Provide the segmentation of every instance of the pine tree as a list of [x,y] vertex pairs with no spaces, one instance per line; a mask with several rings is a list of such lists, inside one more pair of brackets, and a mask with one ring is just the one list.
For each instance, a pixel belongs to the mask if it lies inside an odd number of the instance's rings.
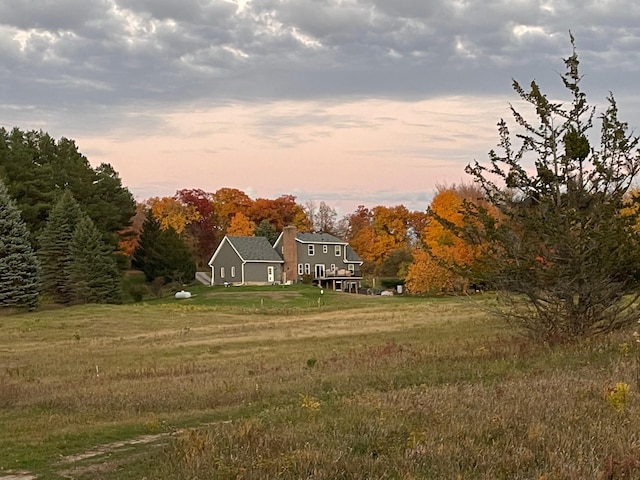
[[161,262],[160,243],[160,227],[159,223],[153,216],[152,212],[148,209],[146,216],[138,242],[138,244],[134,251],[132,259],[132,266],[143,271],[148,281],[153,281],[157,276],[157,269],[155,265]]
[[9,194],[13,197],[30,232],[30,239],[34,248],[39,248],[37,240],[41,235],[52,207],[62,189],[68,189],[94,222],[106,241],[115,249],[117,242],[117,232],[128,225],[135,212],[135,202],[132,195],[123,185],[117,173],[110,164],[102,164],[95,168],[91,167],[89,161],[78,149],[74,140],[63,138],[57,141],[45,132],[39,131],[22,131],[16,127],[9,132],[0,127],[0,169]]
[[273,245],[277,239],[279,235],[272,223],[271,223],[267,219],[263,220],[255,227],[254,234],[256,236],[266,237],[269,242]]
[[116,264],[113,254],[103,241],[99,232],[91,219],[86,215],[81,216],[74,231],[70,248],[71,261],[70,268],[70,280],[72,287],[72,298],[74,303],[122,303],[122,295],[121,274]]
[[143,225],[143,230],[133,257],[133,265],[143,271],[148,281],[152,281],[158,278],[162,278],[167,282],[176,281],[183,282],[192,280],[195,276],[195,263],[189,250],[178,234],[171,228],[162,231],[158,222],[150,210]]
[[590,107],[581,89],[578,58],[574,46],[572,55],[565,60],[566,70],[561,79],[569,94],[569,102],[551,102],[534,81],[528,91],[514,80],[514,89],[523,101],[533,107],[536,117],[530,121],[512,106],[511,111],[518,129],[514,136],[503,119],[499,123],[500,150],[489,152],[490,165],[473,164],[466,168],[482,189],[486,199],[499,214],[495,216],[481,207],[467,203],[465,215],[474,220],[466,232],[459,230],[469,240],[480,240],[486,242],[482,264],[489,283],[498,291],[503,314],[536,337],[548,341],[589,335],[613,330],[636,322],[640,311],[637,285],[640,263],[640,237],[634,229],[638,219],[638,211],[627,216],[620,213],[635,176],[640,174],[640,138],[629,132],[627,124],[618,119],[618,109],[613,96],[609,96],[607,109],[599,115],[600,143],[596,145],[596,135],[589,134],[595,119],[595,109]]
[[33,251],[29,239],[29,232],[14,201],[10,197],[4,184],[0,179],[0,307],[26,307],[32,309],[36,307],[38,303],[40,284],[40,266],[37,257]]
[[43,268],[43,286],[46,293],[50,294],[55,302],[69,305],[73,300],[73,286],[71,280],[71,247],[74,231],[82,213],[80,207],[72,195],[67,189],[52,208],[48,220],[40,238],[40,247],[37,253]]

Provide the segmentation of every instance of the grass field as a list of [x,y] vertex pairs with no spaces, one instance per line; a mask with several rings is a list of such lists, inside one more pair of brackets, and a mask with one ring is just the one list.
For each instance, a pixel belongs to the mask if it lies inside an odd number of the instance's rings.
[[351,295],[305,287],[219,288],[194,287],[191,300],[162,299],[122,306],[86,306],[0,316],[0,478],[77,479],[299,479],[423,479],[589,479],[640,478],[640,407],[638,391],[638,345],[630,331],[566,346],[539,346],[525,341],[484,312],[490,295],[466,299],[429,299]]

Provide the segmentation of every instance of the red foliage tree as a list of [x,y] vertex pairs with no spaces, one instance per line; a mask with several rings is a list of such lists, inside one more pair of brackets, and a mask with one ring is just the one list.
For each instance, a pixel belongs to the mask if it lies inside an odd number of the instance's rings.
[[214,207],[213,194],[200,189],[183,189],[176,192],[175,198],[183,204],[193,207],[200,214],[200,219],[191,223],[186,227],[193,240],[193,246],[197,264],[199,268],[204,267],[212,254],[219,239],[221,229],[217,223],[217,219]]

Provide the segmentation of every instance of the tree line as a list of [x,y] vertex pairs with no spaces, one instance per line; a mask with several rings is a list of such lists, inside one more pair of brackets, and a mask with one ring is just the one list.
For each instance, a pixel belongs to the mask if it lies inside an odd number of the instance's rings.
[[111,165],[104,163],[92,169],[86,157],[79,152],[73,140],[62,138],[57,141],[45,132],[0,129],[0,242],[2,246],[0,250],[0,306],[36,308],[41,293],[54,302],[66,305],[80,303],[118,303],[122,301],[121,277],[123,271],[117,266],[126,263],[126,258],[115,254],[120,237],[119,232],[127,226],[135,212],[135,201]]
[[274,199],[259,198],[253,199],[240,190],[224,187],[212,193],[197,189],[181,189],[172,197],[152,198],[138,204],[138,212],[130,228],[124,232],[120,246],[123,252],[132,257],[134,266],[143,267],[144,263],[139,251],[148,250],[150,243],[144,232],[148,230],[170,232],[180,237],[189,250],[198,269],[208,269],[207,264],[217,246],[225,235],[264,236],[273,244],[286,225],[295,225],[300,232],[323,232],[332,234],[350,243],[364,261],[363,270],[366,275],[394,277],[404,276],[412,258],[427,217],[426,212],[412,211],[401,205],[393,207],[379,206],[370,209],[361,205],[355,211],[340,218],[334,208],[324,201],[299,204],[293,195],[283,195]]
[[[335,209],[325,202],[300,204],[293,195],[283,195],[274,199],[262,198],[253,199],[238,189],[225,187],[211,193],[198,189],[182,189],[171,197],[153,198],[137,203],[109,163],[92,168],[86,157],[79,152],[73,140],[62,138],[56,141],[46,132],[0,129],[0,180],[2,184],[3,220],[12,226],[2,231],[2,237],[24,244],[23,232],[35,263],[30,266],[26,255],[22,257],[23,270],[18,269],[8,252],[2,251],[4,295],[14,298],[16,285],[8,280],[9,276],[25,278],[38,273],[29,288],[42,293],[49,300],[65,305],[90,302],[120,302],[122,298],[122,274],[129,267],[141,269],[149,281],[180,282],[192,281],[196,269],[205,269],[212,253],[225,235],[262,235],[273,243],[286,225],[294,225],[302,232],[319,231],[331,233],[350,242],[364,260],[364,272],[371,275],[402,276],[406,272],[426,218],[426,212],[411,212],[403,206],[369,208],[361,206],[354,212],[339,219]],[[35,305],[33,297],[28,301],[2,301],[2,306]]]
[[[225,235],[264,235],[272,244],[285,226],[294,225],[302,232],[320,231],[333,234],[349,242],[364,261],[363,271],[366,275],[404,278],[419,251],[428,217],[425,211],[410,211],[402,205],[393,206],[360,207],[339,219],[336,210],[324,201],[300,204],[293,195],[283,195],[274,199],[262,198],[253,199],[239,189],[225,187],[213,192],[196,189],[182,189],[170,197],[153,198],[136,203],[112,166],[103,164],[94,169],[76,147],[74,141],[65,138],[55,141],[45,132],[24,132],[16,127],[10,132],[0,128],[0,180],[5,183],[4,201],[15,205],[28,233],[28,241],[39,262],[41,278],[37,283],[48,298],[62,304],[102,301],[119,301],[123,295],[117,291],[123,271],[130,266],[143,270],[149,282],[161,277],[164,282],[188,282],[197,269],[207,269],[207,263],[215,249]],[[88,278],[80,280],[81,258],[101,259],[108,264],[96,269],[89,261],[84,275],[103,273],[104,279],[90,282]],[[103,294],[87,294],[86,286],[96,282],[102,285]],[[89,248],[89,242],[80,240],[82,233],[92,239],[93,255],[79,250]]]

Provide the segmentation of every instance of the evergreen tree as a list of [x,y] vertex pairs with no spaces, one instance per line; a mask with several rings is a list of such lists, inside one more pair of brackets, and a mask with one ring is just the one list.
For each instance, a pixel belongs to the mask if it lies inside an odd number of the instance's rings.
[[93,170],[86,156],[81,154],[73,140],[62,138],[57,142],[46,133],[34,131],[24,132],[17,128],[8,133],[4,128],[0,128],[0,175],[4,178],[10,195],[14,198],[31,233],[32,245],[38,247],[38,239],[45,225],[53,204],[63,190],[69,189],[75,198],[94,222],[106,242],[115,250],[117,245],[117,232],[127,226],[135,212],[135,203],[133,197],[127,188],[123,187],[117,172],[109,164],[102,164]]
[[50,294],[55,302],[65,304],[73,303],[73,287],[71,279],[71,265],[72,261],[71,246],[74,232],[82,213],[80,207],[69,190],[65,191],[51,209],[50,215],[40,238],[40,247],[37,253],[43,268],[43,286],[46,293]]
[[152,212],[148,211],[143,227],[138,246],[135,251],[132,264],[143,271],[148,281],[152,281],[158,278],[162,278],[167,282],[175,281],[182,282],[191,281],[195,276],[196,267],[191,253],[180,237],[173,228],[161,229],[157,220],[153,217]]
[[151,210],[147,210],[145,220],[142,226],[142,230],[132,257],[132,266],[143,271],[148,281],[153,281],[157,276],[158,267],[155,266],[161,262],[160,241],[161,232],[159,223],[152,214]]
[[29,230],[32,247],[37,244],[36,239],[46,219],[56,194],[51,181],[52,175],[52,165],[47,161],[43,159],[43,155],[50,150],[48,141],[50,137],[42,138],[38,137],[35,132],[23,132],[16,128],[9,133],[0,127],[0,175],[5,180],[5,184],[10,196],[14,199]]
[[32,309],[37,307],[40,287],[40,265],[29,241],[29,233],[25,224],[15,203],[10,197],[4,184],[0,179],[0,307],[26,307]]
[[167,282],[172,281],[180,283],[186,283],[191,281],[195,278],[196,268],[195,261],[192,253],[183,240],[175,231],[172,227],[161,231],[162,246],[163,256],[162,269],[158,272],[160,276],[164,277]]
[[119,175],[110,164],[102,163],[92,171],[92,178],[91,187],[85,199],[78,197],[83,207],[98,229],[107,245],[115,248],[118,243],[118,232],[129,225],[131,218],[136,214],[136,205],[132,195],[127,188],[123,187]]
[[269,221],[265,219],[260,222],[256,227],[254,231],[255,236],[261,236],[267,238],[270,244],[273,245],[276,241],[279,235],[274,226]]
[[467,169],[481,187],[486,199],[498,214],[494,214],[476,204],[466,202],[467,228],[456,231],[468,240],[486,245],[479,270],[498,292],[502,313],[536,337],[545,340],[557,340],[609,331],[637,321],[639,312],[637,285],[640,237],[634,228],[638,220],[638,209],[627,215],[621,213],[627,192],[640,169],[639,138],[628,132],[627,124],[619,120],[617,106],[612,96],[608,97],[608,108],[599,116],[601,145],[593,147],[590,142],[596,135],[588,135],[595,117],[595,109],[589,106],[580,86],[579,62],[574,46],[572,55],[565,60],[566,73],[560,76],[570,98],[566,104],[550,101],[533,81],[529,92],[514,81],[514,88],[522,100],[532,106],[537,118],[530,122],[512,106],[511,110],[519,129],[517,135],[512,135],[505,120],[499,122],[500,152],[490,151],[490,165],[474,164]]
[[74,303],[122,303],[122,295],[121,272],[117,267],[114,255],[104,243],[98,230],[90,218],[83,214],[79,220],[73,234],[70,250],[71,257],[70,272],[70,279],[72,287],[72,298]]

